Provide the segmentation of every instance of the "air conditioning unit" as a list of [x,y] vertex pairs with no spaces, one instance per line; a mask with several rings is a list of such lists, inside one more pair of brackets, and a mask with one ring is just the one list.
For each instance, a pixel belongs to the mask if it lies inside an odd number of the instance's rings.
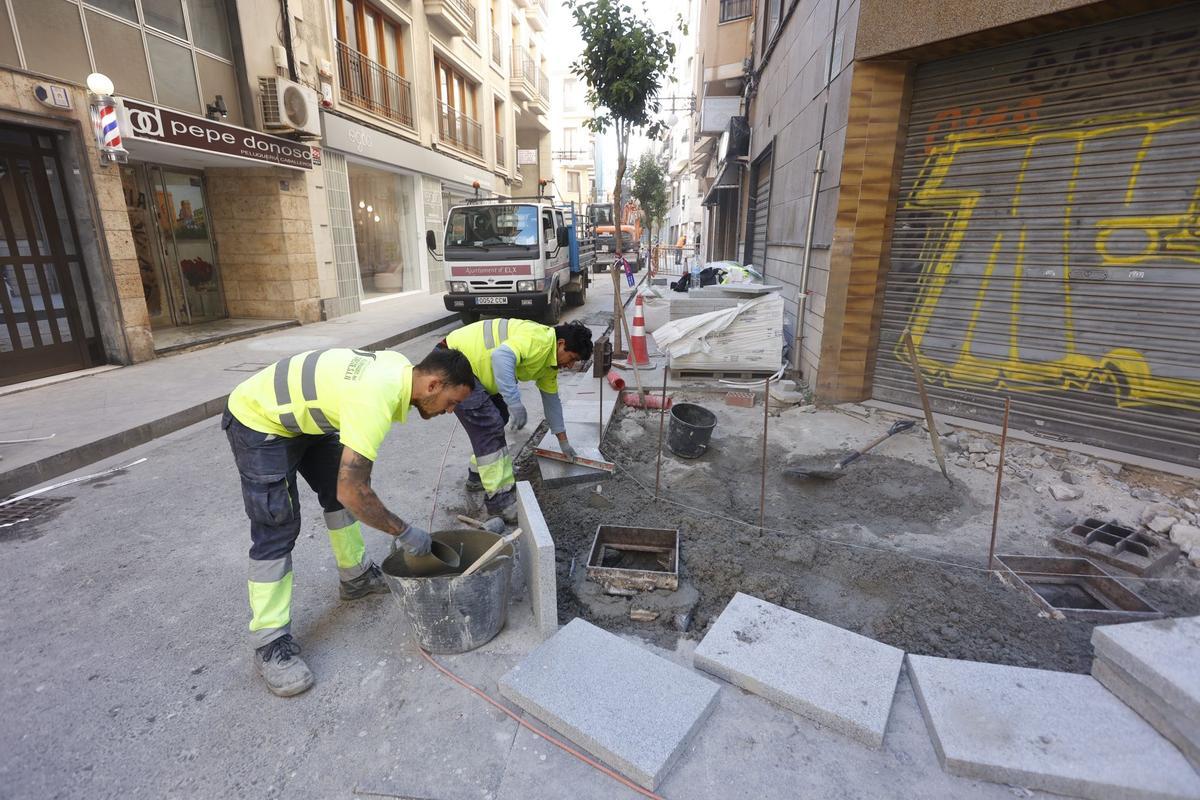
[[291,131],[318,137],[321,135],[318,94],[315,90],[286,79],[275,76],[259,77],[260,99],[264,130]]

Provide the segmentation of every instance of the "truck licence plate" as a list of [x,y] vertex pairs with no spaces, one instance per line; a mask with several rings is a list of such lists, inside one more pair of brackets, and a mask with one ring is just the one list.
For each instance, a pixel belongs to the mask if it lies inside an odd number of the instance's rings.
[[600,252],[604,252],[605,253],[609,252],[610,249],[608,245],[602,245],[600,248]]
[[477,305],[507,305],[509,299],[505,297],[489,297],[485,296],[483,297],[477,297],[475,301]]

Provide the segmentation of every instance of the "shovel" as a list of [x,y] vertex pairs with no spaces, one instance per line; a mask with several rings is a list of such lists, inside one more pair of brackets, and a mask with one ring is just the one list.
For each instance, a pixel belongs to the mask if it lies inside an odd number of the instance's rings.
[[800,467],[788,468],[784,470],[784,476],[808,480],[823,480],[828,481],[837,480],[845,474],[845,468],[866,453],[892,436],[915,427],[915,420],[901,420],[893,424],[888,431],[858,450],[851,452],[839,461],[830,469],[812,469]]

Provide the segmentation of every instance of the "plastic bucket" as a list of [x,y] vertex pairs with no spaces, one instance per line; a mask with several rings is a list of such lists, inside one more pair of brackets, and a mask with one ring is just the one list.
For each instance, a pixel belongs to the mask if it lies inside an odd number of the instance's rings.
[[509,601],[514,552],[512,543],[506,544],[489,564],[474,574],[465,577],[460,574],[501,538],[491,532],[464,529],[434,532],[431,537],[457,551],[461,545],[460,567],[452,568],[433,555],[414,557],[397,548],[381,565],[381,570],[402,614],[410,623],[417,641],[427,651],[444,654],[463,653],[481,646],[496,636],[505,625]]
[[671,408],[667,444],[672,453],[683,458],[697,458],[705,452],[716,424],[716,417],[711,411],[699,405],[688,403],[674,403]]

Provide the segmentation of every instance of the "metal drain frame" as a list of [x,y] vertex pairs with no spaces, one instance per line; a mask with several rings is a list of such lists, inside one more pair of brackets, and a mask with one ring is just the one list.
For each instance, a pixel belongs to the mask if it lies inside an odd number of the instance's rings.
[[[1036,605],[1056,617],[1102,624],[1163,618],[1164,615],[1100,566],[1085,558],[1065,557],[1042,557],[1011,554],[998,555],[994,557],[1012,584],[1026,593]],[[1077,586],[1105,608],[1099,609],[1085,609],[1053,606],[1034,588],[1034,584],[1069,585]]]
[[6,528],[24,522],[35,522],[38,516],[60,505],[71,498],[43,497],[30,497],[0,506],[0,528]]
[[[609,588],[643,591],[657,589],[677,590],[679,583],[679,529],[663,529],[608,525],[599,525],[586,562],[586,578]],[[602,566],[604,548],[668,554],[670,567],[663,570],[644,570]]]
[[1119,525],[1116,521],[1105,522],[1094,518],[1088,518],[1053,536],[1052,542],[1056,548],[1102,562],[1140,576],[1154,576],[1176,560],[1180,553],[1180,547],[1172,543],[1161,543],[1136,530]]

